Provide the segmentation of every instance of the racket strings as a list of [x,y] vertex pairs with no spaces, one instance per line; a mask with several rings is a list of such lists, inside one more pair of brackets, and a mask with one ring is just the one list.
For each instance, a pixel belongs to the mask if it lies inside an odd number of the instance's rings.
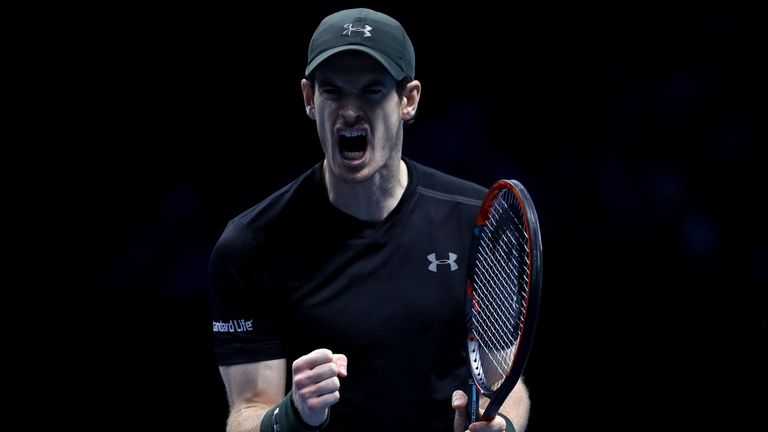
[[524,315],[530,269],[527,234],[522,210],[511,192],[503,190],[495,201],[479,240],[476,265],[473,280],[476,305],[473,320],[475,336],[479,344],[480,373],[487,387],[486,391],[495,391],[509,372],[521,334],[522,325],[525,319]]

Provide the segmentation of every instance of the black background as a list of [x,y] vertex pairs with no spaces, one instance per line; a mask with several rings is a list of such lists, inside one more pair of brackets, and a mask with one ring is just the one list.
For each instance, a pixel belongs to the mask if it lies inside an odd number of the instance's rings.
[[[532,400],[530,431],[552,430],[559,426],[613,430],[630,427],[748,424],[765,403],[767,247],[759,203],[764,197],[763,165],[758,155],[764,136],[757,115],[758,95],[764,87],[764,72],[757,61],[759,18],[751,8],[707,2],[673,6],[637,2],[620,6],[558,5],[462,6],[433,8],[387,2],[367,3],[401,20],[416,47],[416,75],[424,89],[416,122],[406,129],[404,153],[412,159],[483,185],[511,176],[525,183],[536,203],[543,233],[545,277],[541,318],[526,373]],[[66,172],[78,194],[67,204],[82,225],[77,240],[88,248],[85,295],[76,339],[85,343],[77,384],[89,394],[86,425],[100,430],[104,424],[171,430],[224,430],[226,398],[213,354],[206,289],[208,254],[227,221],[310,167],[322,157],[313,122],[305,117],[299,84],[305,66],[307,44],[319,20],[348,3],[329,3],[322,6],[275,5],[262,9],[215,6],[87,11],[98,18],[73,18],[59,39],[50,40],[51,62],[62,78],[48,83],[59,130],[72,143],[58,152],[74,160]]]

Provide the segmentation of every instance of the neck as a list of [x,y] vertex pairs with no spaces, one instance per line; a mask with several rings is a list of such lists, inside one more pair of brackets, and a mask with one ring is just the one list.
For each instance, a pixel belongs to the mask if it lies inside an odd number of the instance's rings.
[[324,176],[329,195],[329,199],[333,205],[345,212],[359,219],[374,222],[379,222],[385,219],[396,206],[403,194],[408,182],[408,173],[406,165],[402,160],[398,160],[393,166],[385,166],[370,178],[360,183],[351,184],[339,181],[330,174],[327,164],[323,165]]

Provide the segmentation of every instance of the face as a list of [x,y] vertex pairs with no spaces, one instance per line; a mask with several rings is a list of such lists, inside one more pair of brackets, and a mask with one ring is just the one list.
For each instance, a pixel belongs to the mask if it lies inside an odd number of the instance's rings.
[[411,108],[408,101],[413,102],[413,98],[398,98],[395,80],[379,62],[365,53],[350,51],[334,55],[319,65],[315,72],[315,88],[311,87],[306,80],[301,83],[309,116],[316,120],[318,133],[326,158],[326,172],[347,183],[360,183],[376,175],[385,175],[389,172],[396,173],[401,159],[403,128],[403,121],[411,116],[411,109],[415,110],[415,101]]

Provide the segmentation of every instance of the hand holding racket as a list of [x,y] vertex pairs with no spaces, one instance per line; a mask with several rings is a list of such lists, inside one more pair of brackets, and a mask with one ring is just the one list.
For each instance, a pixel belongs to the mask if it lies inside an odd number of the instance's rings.
[[[488,191],[477,216],[466,281],[469,366],[471,370],[468,410],[469,423],[492,420],[522,374],[532,343],[537,315],[541,285],[542,261],[542,248],[537,215],[531,198],[522,184],[514,180],[500,180]],[[481,417],[479,410],[480,393],[490,399]]]

